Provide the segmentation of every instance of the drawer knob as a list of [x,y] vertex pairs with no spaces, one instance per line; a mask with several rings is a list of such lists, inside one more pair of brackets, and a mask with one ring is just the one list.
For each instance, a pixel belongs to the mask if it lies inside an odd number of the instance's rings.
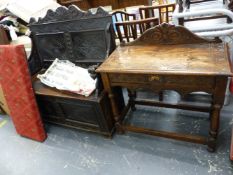
[[159,81],[160,79],[160,77],[156,75],[152,76],[150,76],[149,79],[149,81]]

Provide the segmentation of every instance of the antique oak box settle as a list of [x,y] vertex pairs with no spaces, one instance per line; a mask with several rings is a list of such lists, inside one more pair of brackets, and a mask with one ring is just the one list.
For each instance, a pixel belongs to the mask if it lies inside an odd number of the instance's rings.
[[[107,136],[111,136],[114,127],[112,113],[110,104],[105,92],[103,91],[102,82],[97,80],[97,88],[95,92],[88,97],[65,92],[62,92],[44,85],[36,78],[37,73],[42,71],[48,67],[56,57],[63,60],[69,60],[75,63],[76,65],[89,68],[92,73],[92,76],[100,80],[97,74],[95,76],[95,68],[107,58],[115,48],[115,43],[114,34],[112,26],[112,17],[100,7],[94,14],[90,11],[85,12],[80,10],[75,6],[71,6],[68,8],[64,7],[60,7],[55,11],[49,10],[44,18],[37,20],[31,19],[29,25],[31,32],[31,36],[33,44],[32,54],[29,60],[29,65],[31,73],[33,77],[33,85],[43,120],[60,125],[92,131],[103,134]],[[124,105],[121,89],[115,89],[118,93],[120,108]]]

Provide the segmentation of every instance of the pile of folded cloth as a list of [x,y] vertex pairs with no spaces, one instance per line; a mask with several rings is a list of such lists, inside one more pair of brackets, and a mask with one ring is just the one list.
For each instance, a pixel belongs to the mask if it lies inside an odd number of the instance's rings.
[[28,0],[1,0],[0,3],[0,25],[4,26],[9,32],[10,34],[10,39],[15,40],[16,40],[18,35],[22,35],[27,34],[27,32],[28,28],[26,26],[29,22],[32,17],[36,19],[40,17],[44,17],[49,9],[54,10],[58,8],[60,6],[56,1],[52,0],[32,0],[34,1]]
[[7,32],[9,41],[10,40],[15,40],[19,37],[17,36],[27,35],[28,31],[28,27],[23,24],[19,22],[18,21],[17,17],[13,16],[15,15],[9,14],[5,14],[1,16],[0,17],[0,24]]
[[0,13],[10,12],[11,13],[17,17],[20,18],[27,23],[29,23],[31,17],[38,19],[40,17],[44,17],[49,9],[53,10],[57,9],[60,5],[54,0],[19,0],[1,0],[0,3]]
[[41,80],[41,82],[48,86],[53,87],[60,90],[73,92],[81,95],[88,96],[95,90],[96,86],[96,80],[92,79],[87,69],[77,66],[73,63],[67,60],[60,60],[56,58],[52,64],[47,70],[44,74],[40,75],[40,73],[37,77]]
[[36,19],[40,17],[44,17],[49,9],[53,10],[57,9],[60,5],[54,0],[19,0],[0,0],[0,27],[5,29],[4,30],[6,31],[8,38],[9,41],[11,41],[11,44],[23,44],[25,47],[26,52],[28,56],[29,56],[31,48],[31,41],[29,37],[28,37],[30,33],[29,29],[27,26],[29,22],[32,17]]

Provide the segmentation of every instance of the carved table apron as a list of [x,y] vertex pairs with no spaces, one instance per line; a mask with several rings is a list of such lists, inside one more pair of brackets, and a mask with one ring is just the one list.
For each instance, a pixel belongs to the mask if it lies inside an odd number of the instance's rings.
[[[224,101],[225,94],[228,78],[231,74],[227,57],[227,47],[223,44],[203,43],[205,44],[162,45],[152,46],[153,45],[143,46],[139,46],[129,45],[131,46],[118,47],[113,53],[97,70],[101,75],[105,88],[111,101],[111,104],[114,115],[115,125],[118,132],[131,131],[169,138],[208,145],[208,151],[214,151],[215,149],[219,125],[219,114]],[[195,135],[181,134],[162,131],[158,131],[124,124],[123,122],[124,116],[130,107],[133,109],[135,104],[157,106],[182,109],[205,112],[210,112],[210,125],[208,138]],[[182,95],[193,92],[202,91],[212,94],[212,103],[210,108],[204,107],[191,106],[187,104],[181,105],[168,104],[161,102],[157,102],[149,100],[137,101],[134,93],[129,93],[129,102],[123,114],[120,114],[114,99],[115,95],[111,89],[116,86],[125,87],[131,92],[135,92],[138,89],[148,89],[156,92],[160,92],[163,90],[174,90],[178,92]]]

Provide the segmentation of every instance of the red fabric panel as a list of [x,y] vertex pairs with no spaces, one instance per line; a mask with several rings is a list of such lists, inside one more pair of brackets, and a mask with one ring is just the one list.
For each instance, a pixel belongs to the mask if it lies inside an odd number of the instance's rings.
[[231,142],[230,155],[230,159],[233,160],[233,128],[232,130]]
[[230,87],[229,85],[230,91],[232,94],[233,92],[233,78],[231,78]]
[[25,51],[23,45],[16,46],[4,45],[0,45],[0,83],[2,86],[3,91],[10,111],[10,115],[12,119],[17,132],[19,135],[30,138],[41,142],[45,140],[47,136],[44,129],[43,125],[38,108],[35,98],[33,88],[32,89],[31,77],[28,68]]

